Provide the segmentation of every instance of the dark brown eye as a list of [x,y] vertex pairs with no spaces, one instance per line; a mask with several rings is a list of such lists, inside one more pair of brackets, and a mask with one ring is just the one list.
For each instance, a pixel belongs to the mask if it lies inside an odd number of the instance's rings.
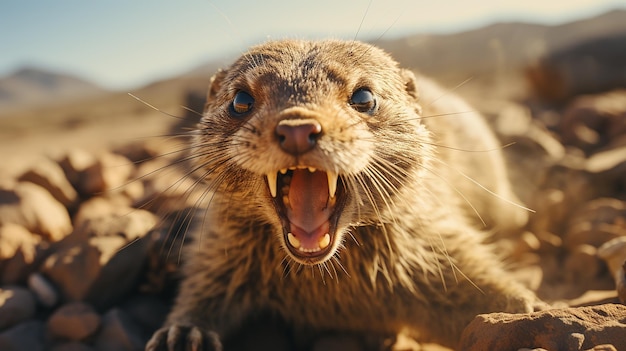
[[373,94],[369,89],[365,88],[360,88],[355,91],[352,95],[349,103],[351,107],[360,112],[367,113],[372,113],[376,107],[376,101]]
[[253,97],[248,93],[244,91],[240,91],[236,93],[236,94],[231,105],[232,112],[236,115],[242,115],[247,113],[251,111],[255,101]]

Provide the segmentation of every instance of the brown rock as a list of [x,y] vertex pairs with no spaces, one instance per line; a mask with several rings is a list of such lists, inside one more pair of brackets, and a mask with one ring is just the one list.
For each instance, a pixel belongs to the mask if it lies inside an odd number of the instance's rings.
[[15,286],[12,287],[9,286],[0,288],[0,330],[11,327],[28,320],[33,317],[36,311],[35,299],[33,295],[29,290]]
[[617,351],[617,348],[616,350],[615,346],[608,344],[604,344],[602,345],[594,346],[594,347],[588,350],[584,350],[587,351]]
[[141,268],[145,252],[141,241],[136,241],[130,244],[122,237],[96,237],[84,242],[64,248],[53,254],[46,260],[42,270],[59,288],[66,301],[88,301],[98,307],[107,306],[130,291],[134,285],[134,281]]
[[582,244],[577,246],[572,250],[569,253],[565,261],[565,265],[564,272],[570,282],[584,282],[596,277],[601,272],[602,263],[600,259],[597,255],[597,249],[590,245]]
[[24,181],[31,182],[40,186],[47,190],[54,198],[68,208],[75,206],[78,200],[78,194],[68,180],[63,170],[59,164],[49,159],[44,158],[33,166],[19,177],[19,181]]
[[[502,244],[506,244],[506,245],[511,247],[507,249],[510,253],[508,254],[513,258],[519,260],[524,257],[532,254],[540,249],[541,243],[538,237],[533,233],[526,231],[514,237],[507,240],[502,240]],[[498,245],[502,245],[499,242]],[[507,241],[509,241],[507,245]]]
[[65,343],[59,344],[52,347],[51,351],[94,351],[96,350],[92,347],[80,342],[69,342]]
[[181,210],[187,208],[202,206],[202,199],[206,198],[203,193],[204,188],[198,185],[198,181],[183,168],[179,163],[165,158],[159,158],[144,163],[138,167],[136,174],[136,179],[142,179],[145,185],[145,193],[143,198],[135,204],[156,213],[164,214]]
[[610,241],[601,246],[598,250],[598,256],[605,261],[614,278],[617,292],[620,300],[623,304],[626,304],[626,236],[623,236]]
[[64,206],[55,199],[43,188],[30,182],[10,183],[4,183],[0,184],[0,223],[12,223],[20,225],[32,232],[40,234],[51,241],[57,241],[63,238],[71,232],[72,228],[71,221],[68,213]]
[[32,274],[28,278],[28,286],[30,290],[34,293],[38,300],[41,304],[47,307],[52,307],[56,305],[59,300],[59,295],[57,291],[53,285],[49,282],[50,281],[37,272]]
[[137,286],[138,282],[137,278],[142,270],[147,253],[147,247],[146,240],[141,239],[130,242],[126,242],[121,246],[117,246],[120,242],[111,237],[89,239],[90,241],[102,248],[110,242],[107,250],[101,258],[106,259],[106,265],[103,266],[98,277],[94,280],[85,301],[91,302],[96,308],[101,310],[111,306],[129,293]]
[[554,254],[560,250],[563,245],[563,239],[559,236],[553,233],[545,231],[541,231],[536,233],[537,237],[540,242],[540,252],[550,254]]
[[100,326],[101,319],[98,313],[88,304],[80,302],[74,302],[62,306],[55,311],[50,317],[47,322],[47,329],[52,337],[62,339],[77,341],[83,340],[95,333]]
[[135,163],[139,164],[152,161],[153,160],[166,158],[174,160],[175,159],[182,160],[182,152],[176,152],[176,150],[185,150],[189,147],[185,142],[175,138],[152,138],[135,143],[131,143],[118,147],[113,151],[117,154],[123,155]]
[[559,307],[561,308],[589,306],[607,304],[614,304],[619,303],[615,291],[605,290],[588,290],[576,298],[564,301],[565,305]]
[[146,330],[156,330],[162,326],[171,307],[167,305],[164,301],[152,295],[146,295],[144,296],[135,296],[125,301],[122,305],[123,310],[135,321]]
[[48,276],[59,288],[66,301],[88,301],[98,308],[106,308],[129,292],[137,283],[136,279],[144,264],[148,248],[147,241],[142,239],[156,223],[156,217],[147,211],[139,210],[134,210],[121,216],[111,215],[104,217],[84,220],[81,226],[67,240],[60,244],[59,250],[49,256],[42,267],[42,272]]
[[135,169],[134,164],[124,156],[111,153],[104,153],[98,157],[96,162],[85,170],[79,182],[79,189],[81,193],[87,196],[92,196],[100,194],[109,194],[122,191],[123,187],[129,180]]
[[0,224],[0,284],[13,284],[25,282],[28,275],[34,268],[35,263],[41,238],[31,233],[23,227],[19,225],[10,223]]
[[529,207],[537,211],[531,218],[531,228],[533,232],[538,232],[545,231],[559,234],[563,232],[564,228],[565,220],[571,213],[575,209],[597,197],[596,185],[589,174],[578,167],[583,167],[579,163],[580,159],[576,156],[567,158],[562,162],[549,168],[545,175],[539,190],[533,194],[532,199],[529,203]]
[[562,223],[567,215],[567,209],[565,205],[565,194],[561,189],[553,188],[535,192],[531,205],[536,212],[530,216],[531,227],[534,232],[560,232],[559,224]]
[[391,347],[391,351],[452,351],[451,349],[435,344],[421,344],[411,337],[402,333],[398,334],[394,343]]
[[144,198],[145,190],[144,183],[139,179],[133,178],[120,187],[117,195],[122,197],[123,200],[126,200],[126,202],[129,206],[135,204],[139,201]]
[[612,148],[608,150],[595,153],[587,159],[585,167],[588,172],[593,173],[615,173],[619,174],[626,170],[626,146]]
[[582,244],[587,244],[598,247],[611,240],[622,236],[626,236],[626,202],[612,198],[598,198],[586,203],[571,215],[571,219],[568,224],[568,229],[565,238],[565,243],[570,249]]
[[120,197],[108,198],[97,196],[81,203],[79,208],[74,217],[74,227],[77,228],[83,227],[86,221],[98,218],[105,218],[113,216],[121,216],[132,212],[133,208],[129,207],[126,202],[115,201]]
[[591,154],[612,144],[612,142],[622,135],[626,134],[626,90],[618,90],[612,92],[595,95],[582,96],[576,99],[566,110],[563,114],[560,127],[563,142],[568,145],[572,145],[584,150],[587,154]]
[[589,223],[584,223],[576,227],[570,229],[565,235],[564,242],[570,249],[574,249],[576,246],[586,244],[591,245],[595,247],[599,247],[605,243],[616,238],[626,235],[626,231],[622,228],[611,224],[600,224],[593,226]]
[[353,336],[343,336],[345,335],[337,336],[325,336],[315,341],[312,351],[338,351],[342,350],[349,351],[355,351],[362,350],[363,348],[362,342],[357,338]]
[[611,224],[601,223],[596,225],[592,225],[589,223],[585,223],[577,227],[572,228],[571,231],[568,231],[565,236],[565,242],[571,247],[582,243],[586,243],[597,248],[601,246],[605,243],[614,239],[626,236],[626,229],[621,226]]
[[103,317],[101,330],[98,334],[95,341],[95,346],[98,351],[129,351],[142,350],[147,340],[142,337],[141,330],[129,316],[122,310],[116,308],[107,312]]
[[496,313],[479,315],[472,321],[464,331],[461,338],[459,350],[517,350],[523,348],[543,348],[547,350],[586,350],[604,344],[611,344],[617,349],[626,349],[626,306],[611,304],[597,306],[549,310],[527,314],[518,314]]
[[59,164],[63,170],[67,178],[73,186],[77,189],[82,178],[84,178],[84,171],[96,163],[96,159],[94,155],[82,149],[71,149],[59,162]]
[[508,162],[507,166],[510,168],[509,177],[516,193],[525,204],[530,203],[531,197],[535,192],[546,172],[553,165],[562,160],[565,154],[565,148],[546,128],[537,121],[533,120],[528,107],[513,103],[504,103],[497,111],[498,115],[494,126],[503,144],[513,144],[502,149]]
[[540,266],[529,264],[517,269],[513,272],[512,272],[514,279],[527,287],[532,290],[535,291],[540,288],[541,285],[544,278],[544,274],[543,270]]
[[145,210],[128,208],[119,208],[109,215],[96,215],[96,217],[86,217],[91,214],[81,213],[81,220],[77,222],[73,235],[83,238],[114,236],[120,236],[128,241],[134,240],[144,236],[157,224],[158,218],[153,214]]
[[591,200],[573,214],[571,223],[575,225],[579,223],[585,223],[589,222],[593,225],[604,224],[602,223],[612,224],[626,229],[626,202],[615,198],[605,197]]
[[7,351],[42,351],[46,350],[45,343],[43,322],[38,321],[29,321],[15,326],[0,333],[0,350]]
[[592,179],[599,193],[604,194],[615,195],[617,189],[626,189],[626,134],[623,134],[621,141],[624,145],[618,146],[594,154],[586,161],[586,170],[591,173]]
[[[99,247],[90,245],[87,241],[71,246],[60,248],[46,259],[41,269],[42,273],[46,275],[59,289],[65,301],[79,301],[85,299],[93,282],[98,276],[105,262],[101,263],[101,255],[107,255],[102,253]],[[124,241],[122,238],[118,238],[118,245],[123,245]]]

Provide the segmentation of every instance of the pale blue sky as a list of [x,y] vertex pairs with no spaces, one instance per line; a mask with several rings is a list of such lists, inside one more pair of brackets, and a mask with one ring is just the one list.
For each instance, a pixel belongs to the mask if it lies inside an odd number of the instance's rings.
[[225,52],[237,52],[265,38],[302,37],[312,38],[327,37],[354,38],[362,19],[363,23],[358,39],[376,38],[384,33],[386,39],[407,33],[448,32],[464,30],[497,21],[517,20],[553,24],[601,13],[613,8],[626,8],[626,0],[493,0],[473,1],[451,0],[373,0],[368,15],[364,16],[370,0],[266,0],[262,1],[244,0],[189,0],[179,1],[135,0],[3,0],[0,4],[0,77],[26,65],[73,73],[112,89],[130,89],[152,81],[184,72],[214,57],[220,57]]

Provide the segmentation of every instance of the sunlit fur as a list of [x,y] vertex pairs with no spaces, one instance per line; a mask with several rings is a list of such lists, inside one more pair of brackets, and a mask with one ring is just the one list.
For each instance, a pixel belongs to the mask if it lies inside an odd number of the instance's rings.
[[[149,347],[164,343],[169,326],[193,325],[227,338],[235,333],[243,321],[261,311],[270,312],[284,319],[289,325],[309,330],[338,330],[395,334],[404,328],[420,338],[453,346],[464,326],[477,314],[492,311],[529,312],[535,295],[510,279],[488,247],[482,244],[484,226],[506,229],[524,224],[526,212],[504,200],[516,201],[508,184],[499,145],[482,118],[458,97],[398,66],[388,54],[363,42],[325,41],[276,41],[256,46],[212,79],[203,119],[195,131],[191,157],[202,175],[206,207],[200,230],[193,233],[195,239],[185,251],[184,281],[165,328],[156,334]],[[336,172],[348,201],[341,215],[332,250],[323,263],[308,266],[291,257],[285,247],[282,228],[269,194],[265,174],[298,164]],[[275,126],[282,118],[314,118],[322,125],[323,133],[314,149],[298,157],[285,153],[276,142]],[[372,114],[358,112],[347,104],[352,93],[363,86],[372,90],[379,108]],[[245,90],[256,99],[252,111],[244,116],[232,116],[229,106],[238,90]]]

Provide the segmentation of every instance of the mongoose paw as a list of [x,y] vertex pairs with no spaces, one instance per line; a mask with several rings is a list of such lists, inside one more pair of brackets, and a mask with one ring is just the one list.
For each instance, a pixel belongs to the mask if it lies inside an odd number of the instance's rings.
[[539,299],[535,294],[529,291],[524,292],[519,294],[508,298],[508,304],[507,308],[503,310],[503,312],[516,313],[528,313],[545,310],[551,308],[548,304]]
[[145,347],[145,351],[222,351],[222,346],[218,335],[213,332],[206,332],[195,326],[183,325],[176,324],[166,327],[164,327],[156,331]]

